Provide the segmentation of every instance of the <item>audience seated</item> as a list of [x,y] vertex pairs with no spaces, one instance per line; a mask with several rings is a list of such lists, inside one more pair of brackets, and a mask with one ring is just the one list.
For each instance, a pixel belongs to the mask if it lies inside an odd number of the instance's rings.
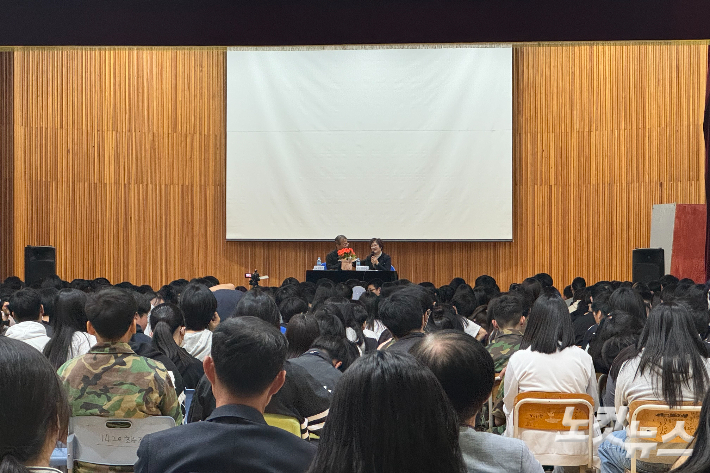
[[[567,306],[556,291],[547,288],[532,306],[520,347],[509,359],[504,380],[504,401],[507,429],[505,435],[512,436],[515,397],[520,393],[534,391],[568,393],[587,393],[593,398],[595,407],[598,403],[597,384],[592,360],[590,356],[574,344],[574,335]],[[584,459],[587,455],[587,445],[583,442],[556,442],[554,437],[562,433],[553,431],[546,432],[522,430],[522,438],[543,464],[554,464],[553,458],[561,456],[573,457],[569,460]]]
[[673,465],[672,473],[707,473],[710,465],[710,389],[704,399],[699,420],[698,427],[694,435],[694,439],[691,444],[692,454],[688,457],[680,457],[678,461]]
[[54,306],[54,314],[52,318],[53,334],[49,342],[45,346],[43,352],[53,366],[58,369],[68,360],[87,353],[97,342],[95,337],[85,332],[87,325],[87,319],[85,308],[87,298],[84,292],[74,289],[62,289],[57,295]]
[[[302,427],[302,437],[308,438],[310,434],[319,435],[327,416],[331,398],[331,394],[302,367],[287,360],[283,366],[286,373],[285,385],[271,398],[265,409],[266,413],[283,415],[296,418]],[[278,311],[273,300],[264,292],[260,290],[253,290],[246,293],[239,304],[235,319],[253,314],[275,328],[280,328]],[[188,414],[189,421],[193,422],[207,419],[215,409],[216,402],[208,376],[203,376],[196,388]],[[341,325],[342,337],[344,332]]]
[[315,454],[315,447],[285,431],[266,424],[263,414],[272,397],[284,385],[286,374],[283,368],[286,359],[287,341],[276,327],[254,317],[238,317],[223,322],[214,330],[212,352],[204,361],[205,373],[212,386],[217,406],[205,422],[193,423],[149,435],[141,439],[135,473],[243,471],[277,473],[295,473],[305,471]]
[[318,446],[316,457],[307,472],[312,473],[359,473],[363,472],[454,473],[465,471],[459,446],[457,418],[437,379],[431,372],[409,355],[388,351],[377,351],[359,358],[344,374],[336,388],[328,421]]
[[[341,337],[326,336],[317,338],[308,350],[297,358],[291,358],[291,363],[302,367],[318,382],[331,394],[342,374],[340,368],[344,371],[347,367],[348,359],[347,341]],[[346,363],[345,367],[342,366]]]
[[396,292],[382,301],[379,306],[379,316],[383,324],[389,329],[393,338],[378,348],[402,353],[406,353],[418,340],[424,336],[424,328],[427,324],[431,309],[423,308],[420,299],[427,291],[419,286],[410,286]]
[[[651,310],[646,324],[637,344],[628,348],[622,352],[614,363],[621,365],[616,382],[615,406],[617,411],[637,400],[663,401],[672,407],[680,405],[685,401],[698,402],[704,397],[710,385],[710,363],[708,350],[698,334],[691,315],[685,305],[675,302],[664,302]],[[627,430],[622,430],[614,433],[599,446],[599,454],[603,472],[622,473],[631,466],[622,442],[627,438]],[[669,470],[669,465],[655,465],[640,461],[636,463],[638,471],[652,473]],[[616,444],[613,439],[621,440],[621,445]]]
[[67,436],[67,427],[69,412],[66,395],[52,365],[38,351],[27,344],[5,337],[0,337],[0,427],[0,470],[4,473],[51,472],[60,473],[57,469],[49,468],[51,454],[58,440],[65,441]]
[[[186,325],[186,331],[182,345],[188,353],[201,361],[210,353],[212,332],[220,321],[217,311],[217,301],[212,291],[204,285],[193,283],[186,286],[180,297],[179,305],[184,314]],[[174,302],[166,299],[165,302]]]
[[493,359],[496,374],[499,374],[507,365],[509,358],[519,349],[522,340],[526,322],[526,318],[523,314],[523,308],[522,303],[519,297],[511,294],[504,294],[492,300],[491,300],[488,306],[488,314],[492,319],[492,323],[495,329],[494,338],[490,339],[487,349]]
[[150,298],[133,290],[131,291],[136,301],[138,310],[135,318],[136,322],[136,332],[131,339],[131,343],[151,343],[151,339],[145,332],[149,324],[149,320],[148,317],[151,310]]
[[190,355],[185,349],[180,346],[185,334],[186,329],[184,316],[181,310],[176,304],[164,303],[153,308],[150,315],[150,324],[152,328],[152,343],[153,347],[168,357],[178,370],[186,389],[195,389],[199,381],[204,374],[203,365],[198,359]]
[[29,288],[25,288],[14,293],[10,299],[9,304],[9,309],[16,324],[6,329],[5,336],[22,341],[32,346],[41,352],[50,339],[46,334],[46,330],[42,322],[43,309],[40,295],[36,290]]
[[[182,414],[174,387],[166,369],[161,363],[135,354],[127,343],[135,332],[136,302],[130,293],[120,289],[108,288],[99,291],[88,300],[86,307],[89,333],[96,337],[97,343],[88,353],[66,362],[58,371],[68,395],[72,416],[133,417],[145,417],[153,415],[172,416],[178,424],[182,422]],[[78,461],[74,472],[95,471],[133,471],[122,467],[104,467],[97,465],[86,465]]]
[[495,373],[493,360],[481,343],[461,332],[447,330],[428,335],[411,349],[410,353],[433,372],[439,381],[457,413],[460,425],[459,438],[460,446],[467,469],[472,473],[506,473],[510,472],[531,473],[542,473],[542,468],[523,441],[474,430],[476,415],[491,393]]
[[320,334],[318,323],[314,315],[310,314],[297,314],[292,316],[289,323],[285,334],[288,342],[288,358],[290,359],[298,357],[307,351]]

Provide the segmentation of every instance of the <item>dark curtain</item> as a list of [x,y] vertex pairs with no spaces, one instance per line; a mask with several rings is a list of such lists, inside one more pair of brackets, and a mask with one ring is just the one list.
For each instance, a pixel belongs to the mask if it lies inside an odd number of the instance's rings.
[[706,89],[705,106],[703,126],[703,131],[705,143],[705,183],[706,205],[707,218],[706,227],[705,258],[706,280],[710,280],[710,205],[708,202],[708,196],[710,196],[710,45],[708,48],[708,62],[706,76]]

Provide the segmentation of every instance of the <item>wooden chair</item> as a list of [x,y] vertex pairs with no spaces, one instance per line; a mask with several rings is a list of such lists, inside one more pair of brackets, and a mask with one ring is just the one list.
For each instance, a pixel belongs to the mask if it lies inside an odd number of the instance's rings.
[[[566,408],[573,408],[571,419],[583,423],[579,431],[582,435],[586,430],[587,453],[585,463],[565,464],[569,460],[561,456],[554,464],[561,466],[579,466],[582,473],[588,468],[593,468],[593,450],[594,401],[592,397],[585,393],[528,392],[519,394],[515,398],[513,422],[513,436],[521,439],[521,429],[548,431],[570,431],[570,425],[564,425]],[[547,452],[532,451],[535,456],[548,455]]]
[[[650,452],[648,457],[641,460],[650,463],[658,463],[673,465],[683,456],[689,456],[692,451],[688,449],[699,423],[701,406],[689,403],[673,408],[659,401],[634,401],[629,406],[630,427],[628,440],[634,443],[656,443],[656,448]],[[636,463],[639,458],[639,450],[634,448],[631,460],[631,472],[635,473],[637,467]],[[643,437],[633,436],[635,432],[648,433]],[[667,437],[665,442],[663,437],[670,434],[672,438]],[[655,437],[651,436],[654,429],[656,433]]]

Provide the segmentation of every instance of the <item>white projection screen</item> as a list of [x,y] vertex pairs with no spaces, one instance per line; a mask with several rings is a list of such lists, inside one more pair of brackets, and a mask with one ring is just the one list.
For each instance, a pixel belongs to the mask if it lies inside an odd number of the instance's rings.
[[227,51],[226,236],[227,240],[331,240],[340,233],[355,241],[377,237],[387,240],[512,240],[512,47],[423,47],[413,48],[304,48],[300,50],[248,49]]

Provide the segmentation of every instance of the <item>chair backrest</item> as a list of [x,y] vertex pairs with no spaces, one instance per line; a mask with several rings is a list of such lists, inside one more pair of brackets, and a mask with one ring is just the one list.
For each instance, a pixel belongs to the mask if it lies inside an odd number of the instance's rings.
[[276,414],[265,413],[264,418],[268,425],[282,429],[295,435],[301,438],[301,426],[299,422],[296,418],[288,416]]
[[[581,426],[576,429],[581,436],[586,430],[587,453],[585,459],[588,467],[593,468],[593,446],[594,402],[592,397],[584,393],[525,392],[517,395],[514,402],[513,429],[513,437],[521,438],[521,429],[549,431],[571,432],[571,421],[576,421]],[[568,407],[573,408],[571,417],[565,415]],[[549,452],[532,451],[536,455],[545,455]],[[554,464],[564,466],[571,466],[561,462]],[[559,461],[564,461],[561,457]]]
[[69,430],[70,434],[67,451],[67,466],[70,471],[75,460],[94,464],[119,466],[124,465],[133,465],[137,460],[137,452],[141,439],[147,434],[175,427],[175,420],[168,416],[157,416],[126,419],[91,416],[70,417]]
[[608,375],[606,374],[602,374],[597,378],[598,398],[601,405],[602,401],[606,388],[607,381],[608,379]]
[[[632,456],[632,471],[635,471],[635,462],[637,458],[645,462],[672,465],[683,455],[689,455],[688,446],[694,435],[699,423],[701,406],[689,402],[675,408],[672,408],[661,401],[632,401],[629,406],[629,437],[631,442],[648,443],[654,443],[655,447],[646,458],[641,458],[637,449]],[[653,430],[653,428],[656,432],[655,438],[646,433]],[[634,436],[636,432],[648,435],[648,437],[642,437]],[[638,422],[638,427],[633,423]],[[664,442],[663,436],[667,436]]]
[[393,272],[397,270],[395,268],[392,264],[390,270],[390,271],[394,271]]

